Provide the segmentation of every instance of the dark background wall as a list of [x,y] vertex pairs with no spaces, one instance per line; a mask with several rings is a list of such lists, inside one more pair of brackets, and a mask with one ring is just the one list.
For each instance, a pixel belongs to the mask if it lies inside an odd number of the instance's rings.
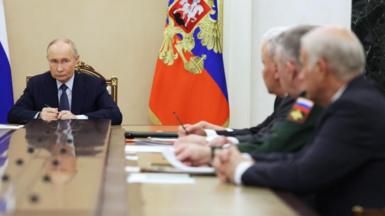
[[377,82],[383,91],[385,92],[385,0],[352,0],[352,30],[357,34],[364,46],[366,52],[367,60],[365,75],[369,78]]

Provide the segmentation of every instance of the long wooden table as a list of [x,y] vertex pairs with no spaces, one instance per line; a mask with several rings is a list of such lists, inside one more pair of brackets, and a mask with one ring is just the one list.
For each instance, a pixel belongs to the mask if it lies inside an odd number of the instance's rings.
[[[220,216],[232,215],[316,215],[315,212],[308,208],[300,201],[290,194],[286,193],[275,192],[266,188],[236,186],[231,184],[223,184],[214,176],[199,176],[194,175],[195,184],[176,185],[158,184],[127,184],[125,190],[126,196],[122,195],[123,188],[113,186],[115,189],[109,192],[115,193],[118,189],[120,195],[123,199],[127,199],[127,203],[125,208],[123,203],[117,204],[116,200],[110,205],[119,205],[123,209],[114,211],[120,215],[138,215],[149,216],[154,215],[158,216],[187,215],[222,215]],[[148,126],[128,125],[123,127],[123,129],[113,127],[110,146],[110,154],[115,151],[116,144],[114,136],[118,136],[121,143],[124,130],[144,131],[175,131],[176,126]],[[122,165],[122,160],[115,158],[108,158],[114,163]],[[116,172],[110,174],[115,174],[117,178],[121,178],[121,173]],[[107,179],[112,178],[116,177],[107,173]],[[106,184],[105,192],[109,190],[110,185]],[[109,203],[104,203],[104,208],[108,208]],[[119,153],[120,158],[123,155]]]
[[[58,139],[58,126],[53,127],[49,130],[42,131],[27,127],[13,132],[9,142],[9,147],[7,151],[6,166],[0,186],[1,197],[0,202],[8,199],[7,205],[14,205],[14,210],[8,214],[13,215],[68,215],[133,216],[214,215],[315,215],[315,213],[292,195],[287,193],[276,192],[266,188],[236,186],[219,182],[215,176],[193,176],[195,184],[170,185],[162,184],[128,184],[126,180],[128,175],[125,170],[127,163],[124,150],[125,143],[124,134],[125,130],[150,131],[160,130],[167,131],[174,131],[176,127],[142,126],[113,126],[106,129],[102,129],[92,126],[86,126],[82,133],[87,134],[99,143],[96,148],[91,148],[91,154],[79,151],[74,161],[70,156],[64,176],[52,171],[52,165],[57,155],[54,150],[41,146],[33,146],[34,142],[40,143],[46,140],[45,135],[52,133]],[[78,137],[65,137],[64,142],[70,142],[72,138],[81,143],[89,143],[89,141],[82,139],[75,124],[72,133]],[[57,143],[59,140],[51,140],[46,143]],[[106,132],[107,136],[99,136],[102,132]],[[29,147],[35,150],[31,152]],[[0,203],[0,207],[5,203]]]
[[98,204],[103,181],[110,131],[110,120],[90,121],[76,121],[44,122],[40,120],[34,120],[21,129],[14,131],[9,139],[1,139],[2,156],[0,190],[0,214],[23,215],[71,215],[75,216],[94,215],[98,213]]

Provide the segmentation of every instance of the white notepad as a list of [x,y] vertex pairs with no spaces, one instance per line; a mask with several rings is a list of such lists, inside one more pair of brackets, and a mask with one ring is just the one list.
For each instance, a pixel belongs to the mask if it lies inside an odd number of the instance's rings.
[[0,129],[4,129],[13,130],[19,129],[25,126],[23,125],[16,125],[4,124],[0,124]]
[[195,180],[187,174],[179,174],[159,173],[132,173],[134,174],[130,174],[127,178],[127,182],[130,183],[138,183],[157,184],[194,184]]
[[174,151],[174,147],[170,146],[150,146],[130,145],[126,145],[125,150],[126,154],[131,154],[147,152],[148,153],[158,153],[162,154],[167,161],[178,171],[185,173],[196,174],[211,174],[215,173],[215,169],[212,167],[207,166],[195,167],[188,166],[184,164],[176,158]]

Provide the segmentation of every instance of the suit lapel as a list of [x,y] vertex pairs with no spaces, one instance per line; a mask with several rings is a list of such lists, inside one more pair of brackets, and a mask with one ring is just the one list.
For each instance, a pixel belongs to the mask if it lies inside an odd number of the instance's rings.
[[47,80],[47,87],[48,87],[47,91],[45,91],[47,95],[48,100],[45,105],[44,103],[43,106],[43,107],[48,106],[52,107],[56,107],[57,108],[59,103],[58,102],[58,90],[56,82],[56,80],[52,78],[52,77],[49,73],[49,77]]

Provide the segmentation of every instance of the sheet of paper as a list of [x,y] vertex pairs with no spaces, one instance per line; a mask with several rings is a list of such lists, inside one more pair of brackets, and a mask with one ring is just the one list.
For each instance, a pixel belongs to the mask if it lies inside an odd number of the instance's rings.
[[127,178],[127,182],[130,183],[139,183],[158,184],[194,184],[195,180],[187,174],[178,174],[158,173],[132,173],[134,174],[130,174]]
[[140,171],[140,167],[136,166],[126,166],[125,169],[126,172],[131,173],[139,173]]
[[153,152],[162,154],[167,161],[174,167],[181,172],[184,172],[194,174],[210,174],[215,173],[215,169],[212,167],[205,166],[201,167],[195,167],[187,166],[177,159],[174,152],[174,147],[168,146],[150,146],[130,145],[126,145],[125,150],[126,154],[134,154],[140,152],[149,152],[149,153]]
[[134,155],[126,155],[125,159],[126,157],[126,160],[134,161],[137,161],[138,160],[138,156]]
[[175,138],[156,138],[150,137],[149,139],[153,141],[161,141],[174,143],[177,139]]
[[173,147],[169,146],[157,146],[139,145],[125,145],[125,150],[126,154],[134,154],[140,152],[161,152],[165,150],[163,149],[173,149]]
[[16,125],[4,124],[0,124],[0,129],[9,129],[13,130],[18,129],[24,127],[24,125]]
[[212,167],[204,166],[198,167],[194,167],[188,166],[184,164],[176,158],[173,148],[172,150],[169,149],[167,150],[162,151],[163,156],[165,157],[170,164],[179,170],[189,173],[194,174],[208,174],[215,173],[215,169]]

